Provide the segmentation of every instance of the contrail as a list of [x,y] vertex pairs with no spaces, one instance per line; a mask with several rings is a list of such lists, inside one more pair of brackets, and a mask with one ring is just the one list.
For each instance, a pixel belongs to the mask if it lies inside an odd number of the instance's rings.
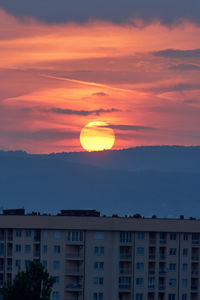
[[75,83],[79,83],[79,84],[92,86],[97,87],[105,88],[113,90],[124,91],[129,92],[133,92],[133,90],[129,89],[125,89],[113,87],[110,87],[110,86],[98,83],[91,82],[79,80],[68,78],[67,78],[56,76],[45,74],[41,74],[42,77],[46,77],[47,78],[59,80],[71,82]]

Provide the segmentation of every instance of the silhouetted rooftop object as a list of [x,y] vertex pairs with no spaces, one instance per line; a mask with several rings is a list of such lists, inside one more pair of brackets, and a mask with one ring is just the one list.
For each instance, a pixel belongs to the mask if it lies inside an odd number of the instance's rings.
[[25,215],[25,209],[4,209],[3,211],[3,215]]
[[96,210],[61,210],[60,216],[77,216],[81,217],[79,216],[94,217],[100,217],[100,211]]

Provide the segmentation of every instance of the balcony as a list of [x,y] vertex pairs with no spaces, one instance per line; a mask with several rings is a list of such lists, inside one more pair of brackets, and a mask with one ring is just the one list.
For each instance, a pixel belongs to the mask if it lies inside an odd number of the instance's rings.
[[148,273],[150,275],[154,275],[155,274],[155,270],[151,269],[153,270],[149,270]]
[[199,273],[198,270],[192,270],[191,272],[192,276],[198,277]]
[[156,256],[155,254],[149,254],[149,260],[155,260]]
[[132,257],[131,253],[120,253],[120,259],[129,260],[133,259],[132,258]]
[[131,285],[127,284],[128,285],[123,284],[119,284],[119,289],[122,290],[129,290],[127,291],[131,290]]
[[66,285],[66,290],[71,291],[69,290],[74,291],[80,291],[84,288],[83,287],[81,284],[77,283],[71,283]]
[[12,265],[7,265],[7,271],[12,271]]
[[148,284],[148,289],[153,290],[155,289],[155,285],[153,284]]
[[197,255],[192,255],[192,261],[199,261],[199,256]]
[[166,255],[164,254],[160,254],[159,257],[160,260],[166,260]]
[[84,257],[83,253],[67,253],[66,255],[66,259],[69,260],[83,260],[84,258]]
[[132,270],[130,269],[120,269],[120,274],[125,275],[131,275],[132,274]]
[[163,284],[159,284],[159,285],[158,289],[161,290],[165,290],[165,285]]
[[155,245],[156,243],[156,239],[150,239],[149,242],[149,244],[151,244]]
[[74,268],[70,268],[72,269],[67,269],[66,271],[66,275],[75,276],[79,276],[83,275],[84,271],[81,267],[81,269]]

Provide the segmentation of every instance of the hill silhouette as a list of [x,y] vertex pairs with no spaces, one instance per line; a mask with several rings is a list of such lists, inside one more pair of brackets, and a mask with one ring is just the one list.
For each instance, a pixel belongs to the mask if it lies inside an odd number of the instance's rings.
[[75,208],[99,208],[103,214],[133,215],[137,213],[147,216],[155,214],[161,217],[176,217],[180,215],[200,217],[200,147],[161,146],[159,147],[139,147],[125,150],[90,153],[81,152],[77,153],[63,153],[43,155],[34,155],[19,151],[0,151],[0,206],[7,208],[25,207],[28,211],[37,210],[49,213],[57,213],[60,209]]

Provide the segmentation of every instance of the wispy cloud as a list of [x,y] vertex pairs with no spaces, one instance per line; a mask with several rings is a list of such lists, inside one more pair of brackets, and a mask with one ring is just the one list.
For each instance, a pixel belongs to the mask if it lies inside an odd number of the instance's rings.
[[107,126],[105,126],[116,130],[125,131],[144,131],[155,130],[155,128],[146,126],[135,125],[119,124],[110,124]]
[[94,115],[98,116],[102,114],[107,113],[120,112],[121,110],[113,108],[109,109],[101,109],[103,108],[96,110],[76,110],[68,109],[56,108],[52,108],[48,111],[58,114],[65,115],[72,115],[85,116]]
[[102,97],[107,96],[107,94],[103,92],[96,92],[98,93],[94,93],[91,95],[97,96],[101,96]]
[[200,66],[199,65],[191,64],[177,64],[179,65],[174,65],[169,68],[169,70],[182,71],[180,70],[187,71],[200,70]]
[[167,49],[159,51],[155,51],[154,50],[153,55],[156,56],[171,58],[200,58],[200,49],[190,49],[186,50],[172,49]]

